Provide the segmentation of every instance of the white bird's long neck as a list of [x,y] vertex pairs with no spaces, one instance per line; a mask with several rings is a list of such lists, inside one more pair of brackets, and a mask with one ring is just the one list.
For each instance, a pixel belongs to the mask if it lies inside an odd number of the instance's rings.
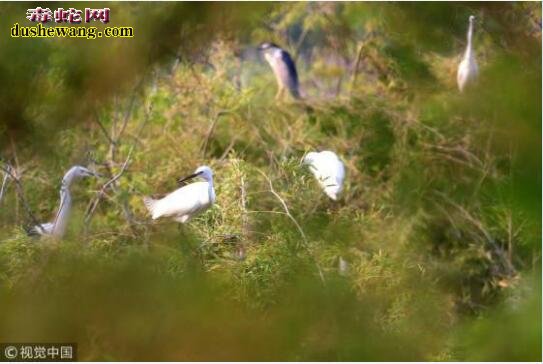
[[215,199],[215,193],[213,183],[213,179],[211,179],[207,181],[208,183],[208,194],[210,198],[210,202],[211,200],[213,202]]
[[71,195],[69,189],[69,184],[63,179],[62,186],[60,190],[60,205],[56,216],[53,222],[53,226],[52,235],[59,237],[63,236],[66,230],[67,225],[72,203]]
[[471,20],[469,23],[469,26],[467,34],[467,45],[464,57],[466,59],[470,58],[472,55],[472,45],[473,27],[473,23]]
[[73,168],[72,168],[65,174],[62,180],[62,188],[69,188],[76,177],[77,171]]

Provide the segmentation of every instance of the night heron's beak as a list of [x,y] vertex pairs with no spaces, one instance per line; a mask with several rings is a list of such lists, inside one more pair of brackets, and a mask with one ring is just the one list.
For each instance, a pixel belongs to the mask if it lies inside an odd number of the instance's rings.
[[200,175],[203,172],[197,172],[199,173],[195,173],[185,177],[178,180],[178,183],[181,184],[186,181],[196,177]]

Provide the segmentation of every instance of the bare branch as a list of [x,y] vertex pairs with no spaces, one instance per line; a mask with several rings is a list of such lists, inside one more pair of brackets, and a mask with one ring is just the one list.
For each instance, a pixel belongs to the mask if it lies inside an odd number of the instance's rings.
[[297,61],[301,48],[302,45],[308,33],[308,28],[306,27],[305,26],[297,41],[294,47],[293,58],[294,61]]
[[[22,203],[25,210],[29,218],[34,226],[38,226],[41,225],[33,213],[28,203],[24,194],[24,190],[21,182],[17,175],[15,170],[9,164],[5,164],[5,166],[0,165],[0,169],[2,169],[15,183],[17,192],[19,199]],[[15,175],[13,172],[11,171],[15,171]]]
[[5,189],[7,186],[9,176],[8,174],[4,172],[4,176],[1,188],[0,189],[0,203],[1,203],[5,190]]
[[231,141],[218,160],[220,162],[224,160],[228,155],[229,153],[232,149],[237,140],[236,136],[235,138],[234,136]]
[[104,196],[107,189],[115,183],[122,175],[127,169],[134,146],[129,150],[128,155],[123,164],[120,171],[104,184],[99,192],[92,202],[90,203],[84,218],[85,226],[89,224],[99,203]]
[[208,147],[209,141],[211,138],[216,127],[218,121],[220,117],[227,114],[232,112],[232,110],[221,110],[216,114],[214,119],[208,130],[208,131],[204,140],[201,147],[202,156],[205,157],[206,152]]
[[145,77],[143,76],[133,89],[131,100],[129,102],[128,108],[126,109],[123,121],[123,123],[120,130],[117,134],[117,141],[119,140],[127,126],[129,120],[136,101],[139,88],[144,84],[144,81]]
[[[124,173],[128,167],[132,153],[137,143],[137,139],[141,134],[143,130],[149,119],[150,114],[152,110],[152,105],[149,105],[149,107],[146,111],[144,119],[141,124],[137,131],[134,141],[122,166],[120,171],[104,184],[93,200],[89,204],[85,216],[84,220],[86,228],[87,229],[98,205],[105,195],[108,188],[115,190],[117,181]],[[123,209],[125,216],[129,222],[132,228],[133,220],[130,212],[127,206],[124,204]]]
[[462,206],[453,201],[453,200],[440,191],[435,191],[435,193],[443,198],[447,202],[458,210],[466,220],[479,230],[479,231],[484,237],[488,245],[492,248],[494,252],[501,260],[504,264],[505,269],[509,275],[516,275],[516,270],[512,262],[505,253],[503,248],[497,244],[495,240],[492,236],[479,220],[475,218]]
[[359,67],[362,60],[363,51],[366,45],[366,42],[362,42],[357,53],[357,57],[354,68],[350,87],[350,91],[351,95],[352,95],[359,71]]
[[324,276],[322,270],[310,248],[308,244],[307,238],[301,226],[300,225],[290,212],[289,208],[283,198],[276,192],[274,188],[271,180],[265,173],[258,169],[257,170],[267,181],[269,185],[270,191],[279,201],[284,209],[285,213],[294,224],[298,230],[303,239],[303,245],[306,249],[314,261],[315,264],[319,273],[320,278],[324,285],[325,281]]
[[98,125],[106,138],[111,144],[116,144],[116,140],[115,142],[110,136],[101,122],[100,122],[98,113],[96,113],[96,116],[94,120]]

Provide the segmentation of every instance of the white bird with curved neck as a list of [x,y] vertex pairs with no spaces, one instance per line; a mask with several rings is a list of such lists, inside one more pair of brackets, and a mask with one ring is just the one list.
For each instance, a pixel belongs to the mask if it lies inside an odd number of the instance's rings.
[[464,54],[463,58],[458,67],[457,76],[457,81],[458,87],[460,92],[462,92],[471,84],[475,81],[478,75],[478,66],[474,54],[472,43],[474,22],[476,17],[472,15],[469,18],[469,24],[467,36],[467,45]]
[[98,177],[97,173],[81,166],[75,165],[67,171],[62,180],[60,192],[60,205],[54,220],[51,222],[37,225],[32,228],[29,233],[32,234],[37,234],[43,236],[49,236],[57,238],[62,238],[65,234],[71,212],[72,200],[70,189],[71,185],[78,179],[91,176]]

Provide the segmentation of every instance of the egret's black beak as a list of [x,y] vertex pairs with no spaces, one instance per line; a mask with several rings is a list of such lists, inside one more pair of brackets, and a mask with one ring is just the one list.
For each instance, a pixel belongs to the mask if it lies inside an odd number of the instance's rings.
[[179,185],[180,184],[186,181],[196,177],[200,175],[203,172],[197,172],[199,173],[195,173],[185,177],[178,180]]

